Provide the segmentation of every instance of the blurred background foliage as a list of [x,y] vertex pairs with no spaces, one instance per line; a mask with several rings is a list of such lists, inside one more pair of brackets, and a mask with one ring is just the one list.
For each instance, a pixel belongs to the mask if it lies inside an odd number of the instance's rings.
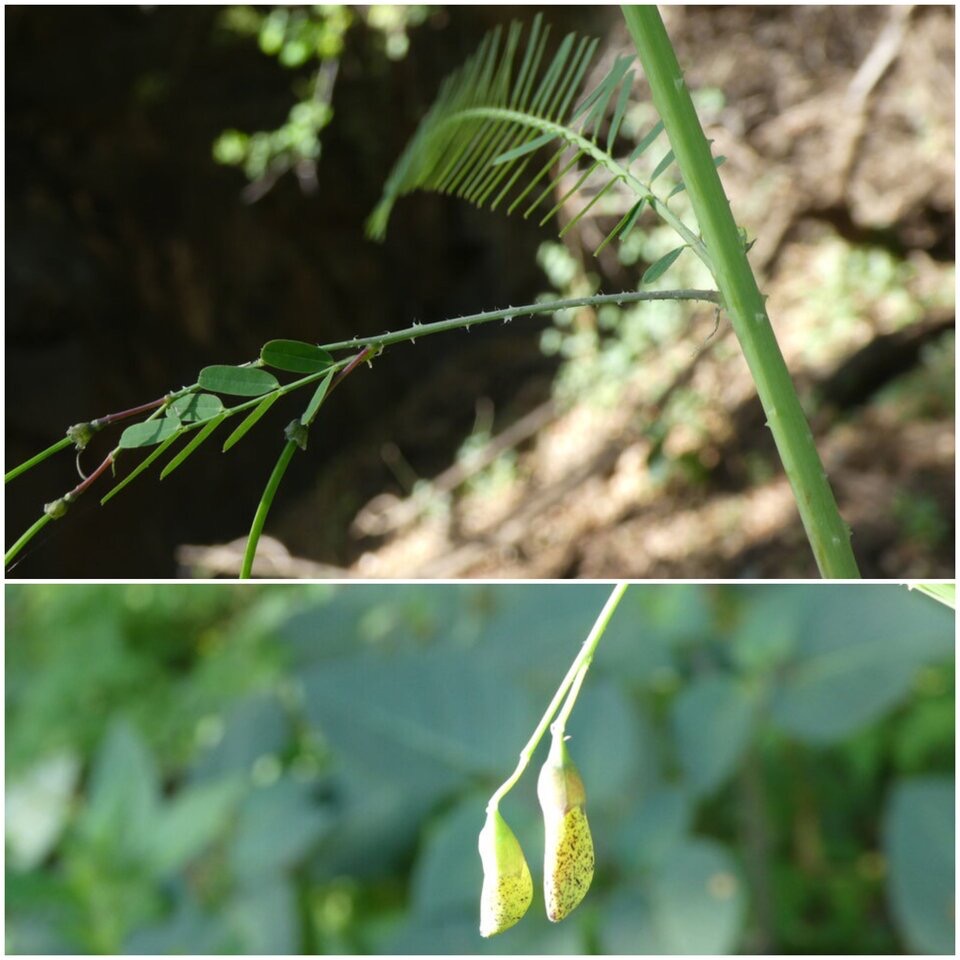
[[[954,891],[954,627],[950,609],[900,586],[632,586],[611,623],[569,726],[571,750],[585,780],[599,866],[592,891],[570,921],[551,927],[538,894],[526,919],[504,935],[485,942],[477,934],[480,866],[476,845],[487,796],[505,777],[609,591],[605,586],[8,585],[6,596],[6,945],[8,952],[495,953],[952,952]],[[543,843],[534,789],[536,764],[502,807],[538,876]]]

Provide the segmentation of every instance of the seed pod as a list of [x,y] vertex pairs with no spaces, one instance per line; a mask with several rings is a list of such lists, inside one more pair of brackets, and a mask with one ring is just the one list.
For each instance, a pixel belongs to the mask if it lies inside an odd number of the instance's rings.
[[479,835],[479,850],[483,866],[484,877],[481,895],[480,934],[487,937],[503,932],[519,921],[528,909],[533,897],[532,877],[521,847],[515,835],[498,811],[488,811],[485,824]]
[[570,757],[563,736],[554,735],[549,756],[540,773],[538,781],[538,795],[545,823],[544,895],[548,919],[554,922],[564,919],[583,899],[592,881],[594,869],[594,849],[585,810],[585,792],[582,780]]

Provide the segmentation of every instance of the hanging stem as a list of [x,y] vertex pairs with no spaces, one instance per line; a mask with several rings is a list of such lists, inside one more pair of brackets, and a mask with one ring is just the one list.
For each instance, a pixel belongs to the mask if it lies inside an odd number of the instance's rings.
[[653,101],[662,119],[699,224],[718,288],[752,375],[821,574],[829,578],[858,578],[859,573],[850,543],[850,531],[842,519],[808,425],[768,317],[764,300],[759,290],[693,104],[664,25],[655,6],[623,6],[623,14],[650,84]]
[[596,648],[629,584],[620,583],[615,586],[575,659],[557,690],[533,734],[521,752],[517,767],[511,775],[493,794],[487,804],[487,812],[497,809],[499,802],[516,784],[529,764],[537,747],[568,691],[572,694],[564,706],[563,719],[564,725],[572,708],[586,672],[593,658]]
[[282,479],[298,445],[295,439],[289,439],[285,445],[276,463],[258,504],[250,530],[239,576],[240,579],[248,579],[251,575],[257,548],[266,518]]

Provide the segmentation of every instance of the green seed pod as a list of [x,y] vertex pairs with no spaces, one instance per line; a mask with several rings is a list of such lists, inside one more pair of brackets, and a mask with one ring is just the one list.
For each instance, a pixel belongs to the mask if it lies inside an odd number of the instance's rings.
[[594,867],[594,849],[585,810],[585,792],[583,782],[569,755],[563,736],[554,736],[549,756],[540,773],[538,781],[538,795],[545,823],[544,895],[548,919],[554,922],[564,919],[583,899],[593,879]]
[[533,897],[532,877],[521,847],[515,835],[498,811],[488,810],[486,822],[479,836],[479,850],[483,866],[484,877],[481,895],[480,932],[482,936],[489,937],[507,930],[521,919],[529,907]]

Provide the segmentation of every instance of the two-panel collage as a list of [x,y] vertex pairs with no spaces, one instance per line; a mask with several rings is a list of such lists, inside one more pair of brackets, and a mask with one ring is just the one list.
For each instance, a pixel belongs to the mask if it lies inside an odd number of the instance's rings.
[[5,6],[4,952],[5,956],[956,955],[956,501],[955,386],[956,12],[953,5],[215,5]]

